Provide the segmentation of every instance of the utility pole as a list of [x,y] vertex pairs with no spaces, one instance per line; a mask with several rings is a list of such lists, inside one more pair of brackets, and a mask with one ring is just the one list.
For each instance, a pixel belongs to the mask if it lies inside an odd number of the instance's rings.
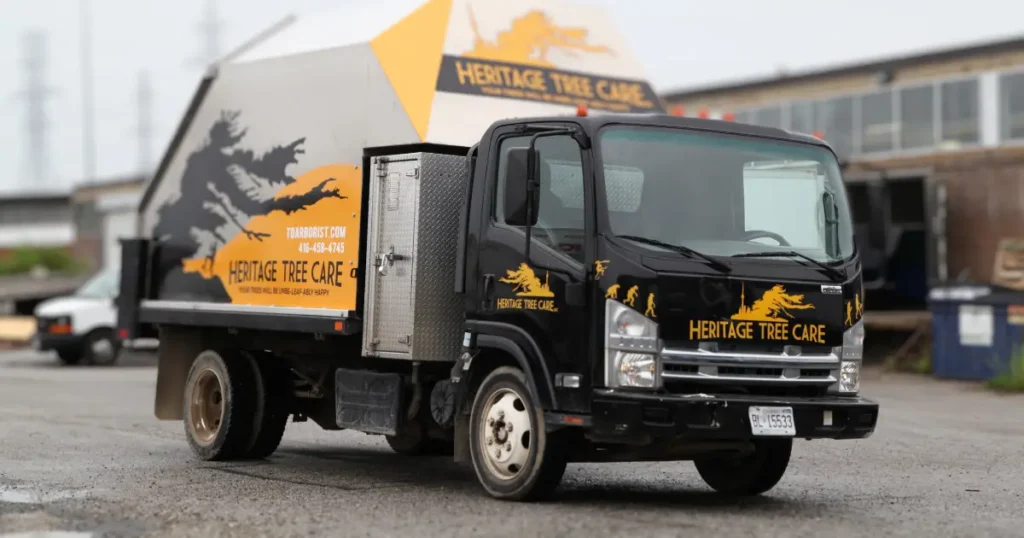
[[46,74],[48,55],[46,34],[38,30],[32,30],[23,34],[25,87],[20,93],[20,97],[26,102],[25,131],[25,158],[26,172],[23,181],[37,188],[44,188],[52,182],[49,149],[49,124],[46,111],[47,100],[55,93],[46,80]]
[[96,147],[95,134],[93,74],[91,0],[79,0],[80,10],[80,54],[81,76],[82,110],[82,145],[83,173],[82,181],[93,181],[96,176]]
[[195,61],[205,68],[219,59],[220,55],[220,42],[222,27],[217,8],[217,0],[205,0],[205,8],[203,17],[198,26],[198,32],[203,44],[203,49],[199,54]]
[[143,175],[148,175],[150,171],[151,161],[150,151],[152,146],[153,131],[152,110],[153,105],[152,90],[148,72],[143,70],[139,74],[137,93],[138,116],[137,131],[139,170]]

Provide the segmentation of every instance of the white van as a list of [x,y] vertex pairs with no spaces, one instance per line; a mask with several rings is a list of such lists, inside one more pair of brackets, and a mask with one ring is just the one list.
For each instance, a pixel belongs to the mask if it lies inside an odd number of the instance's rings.
[[40,351],[55,351],[64,364],[110,365],[116,362],[121,347],[115,332],[117,316],[116,298],[119,292],[119,270],[114,268],[100,271],[71,295],[46,300],[37,306],[34,313],[37,325],[36,336],[34,340],[36,349]]

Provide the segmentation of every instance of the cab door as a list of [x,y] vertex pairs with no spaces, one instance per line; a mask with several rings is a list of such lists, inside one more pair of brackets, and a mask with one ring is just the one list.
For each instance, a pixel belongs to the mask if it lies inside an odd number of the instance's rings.
[[[529,256],[526,251],[526,227],[511,224],[506,205],[506,182],[518,169],[509,166],[509,151],[515,148],[528,148],[533,132],[525,134],[508,128],[495,131],[485,168],[487,180],[482,199],[483,203],[477,222],[479,238],[475,269],[478,302],[470,308],[470,316],[479,321],[483,330],[493,330],[514,341],[528,356],[539,390],[542,378],[550,383],[560,410],[584,412],[588,404],[581,387],[589,387],[589,326],[591,311],[586,286],[589,264],[593,257],[593,228],[592,183],[583,179],[590,176],[590,155],[569,134],[538,138],[536,144],[539,154],[539,201],[534,210],[538,221],[531,227]],[[579,388],[561,386],[566,373],[580,376]]]

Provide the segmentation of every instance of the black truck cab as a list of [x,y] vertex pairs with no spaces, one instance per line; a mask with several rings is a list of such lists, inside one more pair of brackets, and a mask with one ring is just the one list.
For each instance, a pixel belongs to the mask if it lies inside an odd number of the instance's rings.
[[[702,475],[716,490],[757,494],[774,486],[787,466],[792,438],[867,438],[875,428],[879,405],[858,395],[864,331],[862,277],[849,208],[837,157],[825,142],[814,137],[736,123],[658,115],[601,115],[502,121],[493,125],[470,154],[471,180],[464,206],[455,288],[463,293],[466,317],[463,356],[453,370],[453,380],[481,399],[486,381],[467,382],[465,373],[487,360],[512,360],[550,428],[576,459],[694,459]],[[476,458],[501,430],[480,434],[477,420],[469,420],[469,452]],[[512,494],[513,486],[480,476],[492,494]],[[721,463],[731,453],[731,467]]]

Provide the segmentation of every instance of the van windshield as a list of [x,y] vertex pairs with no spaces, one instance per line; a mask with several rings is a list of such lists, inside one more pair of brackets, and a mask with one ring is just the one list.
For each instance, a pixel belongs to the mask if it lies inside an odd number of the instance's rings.
[[118,295],[119,287],[119,273],[115,270],[104,270],[91,278],[76,291],[74,295],[79,297],[98,298],[113,298]]
[[[848,259],[855,249],[850,212],[836,157],[825,148],[798,143],[660,127],[610,126],[599,132],[600,167],[603,171],[606,209],[611,233],[687,247],[711,256],[730,256],[792,250],[820,262],[830,263]],[[670,250],[637,240],[636,245],[663,253]]]

